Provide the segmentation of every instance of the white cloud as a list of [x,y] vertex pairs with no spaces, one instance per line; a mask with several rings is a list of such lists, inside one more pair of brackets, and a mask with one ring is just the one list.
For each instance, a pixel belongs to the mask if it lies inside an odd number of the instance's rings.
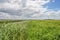
[[14,10],[12,9],[17,10],[20,8],[19,4],[15,3],[10,3],[6,2],[8,3],[0,3],[0,8],[3,8],[9,10],[7,9],[11,9]]
[[[42,19],[45,18],[43,19],[50,17],[48,18],[52,18],[56,17],[56,19],[58,15],[59,17],[60,11],[49,10],[49,9],[42,6],[48,3],[52,1],[51,0],[34,0],[36,1],[30,0],[8,0],[7,2],[1,3],[0,4],[0,18],[5,18],[9,19],[10,18],[14,19],[14,18],[18,19],[22,18],[20,19],[29,18],[34,18],[38,19],[38,18]],[[53,0],[52,0],[53,3],[55,1]],[[13,15],[12,16],[12,14],[13,14]],[[6,15],[6,16],[5,17],[5,15]]]
[[26,8],[27,7],[30,9],[35,10],[39,10],[43,9],[44,10],[42,5],[46,4],[46,3],[50,2],[50,0],[44,1],[46,0],[38,0],[32,1],[34,0],[28,0],[26,4]]
[[39,9],[40,7],[41,6],[49,2],[50,2],[50,0],[44,1],[46,0],[34,0],[36,1],[30,0],[25,0],[25,3],[24,0],[8,0],[8,1],[4,3],[0,3],[0,8],[7,8],[5,9],[9,8],[12,9],[16,9],[20,10],[18,9],[23,8],[24,2],[26,6],[24,7],[29,8],[30,8],[34,10],[35,9]]

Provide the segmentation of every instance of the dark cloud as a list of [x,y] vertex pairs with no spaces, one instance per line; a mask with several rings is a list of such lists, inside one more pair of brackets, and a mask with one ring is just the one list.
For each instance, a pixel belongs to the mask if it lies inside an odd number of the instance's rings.
[[0,0],[0,3],[4,3],[8,1],[9,0]]
[[22,7],[26,7],[26,4],[27,0],[23,0],[21,1],[22,3]]

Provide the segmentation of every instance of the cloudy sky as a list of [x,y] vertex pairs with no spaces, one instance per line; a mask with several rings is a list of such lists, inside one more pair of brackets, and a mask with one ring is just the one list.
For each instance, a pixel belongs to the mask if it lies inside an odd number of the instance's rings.
[[60,19],[60,0],[0,0],[0,19]]

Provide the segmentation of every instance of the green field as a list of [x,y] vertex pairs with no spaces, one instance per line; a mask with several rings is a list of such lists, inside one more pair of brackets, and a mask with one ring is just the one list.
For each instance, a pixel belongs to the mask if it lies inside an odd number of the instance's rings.
[[2,22],[0,19],[0,40],[60,40],[60,20],[30,20],[20,21],[21,20],[17,21],[19,20],[14,21],[8,20],[10,21],[4,20],[6,21],[2,20]]

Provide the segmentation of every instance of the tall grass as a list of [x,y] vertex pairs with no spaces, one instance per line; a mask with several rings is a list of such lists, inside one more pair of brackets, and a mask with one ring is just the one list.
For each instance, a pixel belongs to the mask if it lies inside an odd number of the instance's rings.
[[26,31],[24,31],[27,23],[25,22],[19,23],[21,22],[16,22],[18,23],[0,23],[0,40],[24,40],[25,36],[24,38],[25,33],[24,32]]
[[60,40],[60,20],[28,20],[30,21],[22,22],[24,21],[20,22],[19,22],[12,23],[14,22],[9,23],[11,22],[5,23],[7,22],[1,23],[0,24],[0,40]]
[[60,21],[58,20],[32,20],[34,21],[30,21],[28,25],[28,30],[27,28],[28,32],[27,30],[27,36],[28,36],[27,40],[60,40]]

